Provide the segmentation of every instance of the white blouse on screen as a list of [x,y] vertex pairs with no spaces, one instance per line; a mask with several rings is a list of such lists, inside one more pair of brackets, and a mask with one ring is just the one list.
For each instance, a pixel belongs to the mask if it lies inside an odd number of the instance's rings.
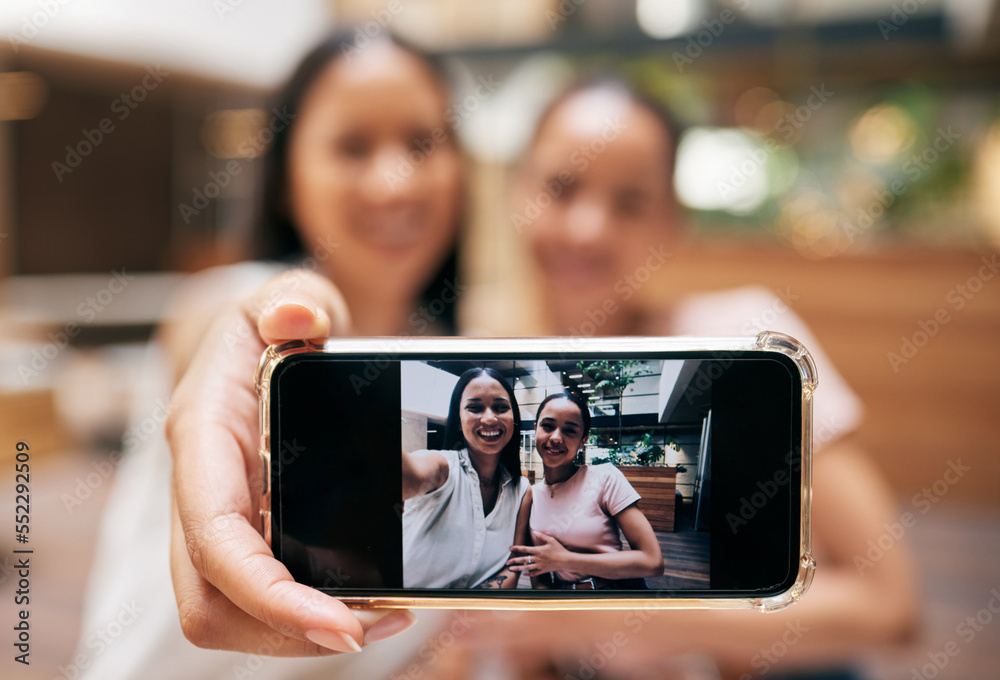
[[429,493],[405,500],[403,516],[403,579],[405,588],[472,588],[504,568],[514,542],[516,521],[522,499],[529,486],[528,480],[519,474],[516,479],[500,464],[500,491],[493,509],[487,516],[484,511],[478,473],[473,466],[467,450],[439,452],[449,462],[448,478],[442,486]]

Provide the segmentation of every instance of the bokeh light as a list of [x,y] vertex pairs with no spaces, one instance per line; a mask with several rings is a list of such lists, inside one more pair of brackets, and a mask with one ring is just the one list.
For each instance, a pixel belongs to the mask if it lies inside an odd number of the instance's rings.
[[849,132],[849,139],[853,153],[860,160],[873,163],[886,163],[913,145],[916,135],[916,128],[909,116],[899,107],[889,104],[879,104],[866,111],[852,126]]
[[696,25],[702,14],[702,3],[698,0],[636,0],[636,18],[640,29],[653,38],[665,39],[683,35]]
[[267,115],[262,109],[229,109],[216,111],[209,115],[202,126],[201,137],[205,149],[213,156],[220,159],[253,158],[262,153],[263,145],[248,143],[262,132],[267,123]]
[[780,237],[790,244],[799,254],[808,259],[817,260],[826,258],[839,254],[849,247],[851,240],[848,228],[847,216],[832,206],[828,197],[818,191],[808,191],[785,203],[776,224]]
[[0,121],[27,120],[35,117],[41,112],[48,98],[48,87],[44,80],[36,74],[28,71],[0,73]]

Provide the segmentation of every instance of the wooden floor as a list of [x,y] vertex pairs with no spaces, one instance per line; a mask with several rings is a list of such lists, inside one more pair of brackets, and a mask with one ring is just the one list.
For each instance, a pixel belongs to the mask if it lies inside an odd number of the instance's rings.
[[[994,680],[1000,677],[1000,538],[1000,515],[989,512],[952,511],[941,509],[923,516],[912,530],[912,546],[917,558],[922,591],[922,630],[916,641],[902,649],[885,651],[864,661],[863,665],[871,680],[889,680],[936,677],[940,680]],[[947,648],[956,653],[942,665],[942,652]],[[935,658],[943,667],[939,670],[929,665]]]
[[[0,678],[7,680],[44,680],[72,678],[77,672],[70,662],[78,638],[84,591],[93,554],[98,524],[111,480],[94,472],[107,469],[107,458],[101,454],[75,450],[39,455],[31,459],[31,538],[28,547],[35,551],[30,557],[30,616],[31,640],[30,667],[15,662],[13,652],[0,656]],[[12,549],[26,546],[14,543],[12,531],[0,537],[0,619],[3,623],[0,642],[6,650],[12,650],[13,626],[20,607],[14,601],[19,581]],[[0,507],[14,510],[13,462],[5,461],[0,491]],[[67,503],[68,498],[81,501]]]
[[676,519],[674,532],[655,531],[663,555],[665,572],[663,577],[645,579],[647,584],[652,589],[675,589],[708,588],[710,584],[709,579],[709,532],[693,530],[688,512],[681,512]]

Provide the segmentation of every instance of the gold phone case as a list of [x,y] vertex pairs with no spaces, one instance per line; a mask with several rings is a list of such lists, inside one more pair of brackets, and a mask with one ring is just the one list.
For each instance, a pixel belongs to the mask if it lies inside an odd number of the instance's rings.
[[271,482],[270,417],[271,378],[277,366],[288,357],[303,353],[362,354],[394,360],[431,353],[445,353],[460,356],[506,353],[615,352],[776,352],[790,357],[799,370],[802,392],[802,417],[801,512],[798,571],[796,579],[787,591],[771,597],[727,598],[682,598],[651,595],[647,598],[579,598],[553,599],[474,597],[459,595],[452,597],[426,597],[399,595],[367,597],[337,595],[338,599],[355,608],[495,609],[550,610],[665,609],[754,609],[764,612],[779,611],[798,601],[809,587],[816,566],[811,551],[812,398],[818,382],[814,363],[807,349],[793,337],[777,332],[765,331],[753,337],[685,338],[635,337],[575,338],[418,338],[400,337],[331,339],[322,344],[302,340],[268,347],[263,354],[255,374],[255,384],[260,406],[260,454],[263,476],[260,517],[262,537],[271,545]]

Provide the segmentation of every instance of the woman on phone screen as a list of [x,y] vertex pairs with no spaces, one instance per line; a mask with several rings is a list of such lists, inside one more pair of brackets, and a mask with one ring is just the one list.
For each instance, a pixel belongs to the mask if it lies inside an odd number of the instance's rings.
[[516,588],[517,574],[507,566],[511,543],[526,539],[529,482],[521,473],[519,457],[521,417],[513,391],[501,374],[490,368],[471,368],[461,375],[451,395],[445,440],[452,450],[403,453],[403,580],[406,588]]
[[[664,567],[660,548],[651,524],[637,506],[640,496],[613,464],[589,465],[577,461],[589,434],[590,416],[586,402],[571,393],[564,392],[547,396],[538,407],[535,433],[536,449],[543,462],[544,478],[532,487],[530,522],[532,545],[513,545],[512,551],[523,554],[507,561],[512,570],[530,575],[534,587],[564,589],[645,589],[643,578],[663,575]],[[622,545],[620,534],[625,536],[629,547]]]

